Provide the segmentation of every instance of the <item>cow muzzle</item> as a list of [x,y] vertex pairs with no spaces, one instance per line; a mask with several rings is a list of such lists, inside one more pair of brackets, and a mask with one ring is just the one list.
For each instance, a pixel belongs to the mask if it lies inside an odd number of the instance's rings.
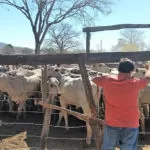
[[57,97],[60,97],[61,95],[61,93],[57,93]]

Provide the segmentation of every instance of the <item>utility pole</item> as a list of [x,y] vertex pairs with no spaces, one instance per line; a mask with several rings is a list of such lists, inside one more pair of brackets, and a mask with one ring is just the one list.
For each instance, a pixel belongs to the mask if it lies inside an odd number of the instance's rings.
[[100,40],[100,50],[102,53],[103,48],[102,50],[102,40]]

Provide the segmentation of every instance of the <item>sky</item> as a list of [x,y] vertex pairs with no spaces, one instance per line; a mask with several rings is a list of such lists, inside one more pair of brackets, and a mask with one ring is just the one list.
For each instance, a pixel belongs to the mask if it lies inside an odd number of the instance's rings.
[[[25,47],[34,48],[35,42],[34,43],[34,38],[29,22],[20,12],[15,9],[9,9],[6,7],[0,7],[0,42],[11,44],[15,46],[20,46]],[[95,24],[95,26],[101,26],[126,23],[132,23],[134,24],[139,23],[143,24],[148,23],[150,23],[150,0],[116,0],[116,2],[113,6],[112,9],[112,13],[106,16],[107,15],[100,15],[98,19],[96,19]],[[117,44],[117,39],[119,38],[119,34],[120,30],[117,30],[113,31],[107,31],[92,33],[91,36],[91,49],[100,49],[100,44],[102,40],[102,48],[107,50],[108,52],[112,47],[112,46]],[[147,44],[150,44],[150,29],[141,29],[139,30],[145,31],[145,40]],[[81,33],[81,40],[83,44],[83,45],[85,49],[85,35],[82,31],[82,30],[81,26],[79,30]],[[78,26],[76,24],[72,26],[74,27]]]

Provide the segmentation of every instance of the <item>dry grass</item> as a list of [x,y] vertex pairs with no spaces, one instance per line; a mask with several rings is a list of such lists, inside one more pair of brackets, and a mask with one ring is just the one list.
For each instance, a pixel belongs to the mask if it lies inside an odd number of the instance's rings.
[[22,132],[22,133],[16,135],[12,137],[7,138],[0,141],[0,150],[29,150],[27,143],[24,141],[26,138],[26,132]]
[[[27,144],[24,140],[26,139],[26,132],[22,132],[22,133],[16,135],[12,137],[7,138],[0,141],[0,150],[30,150],[30,149]],[[138,150],[150,150],[150,146],[144,145],[143,146],[138,148]],[[118,148],[116,148],[116,150],[121,150]]]

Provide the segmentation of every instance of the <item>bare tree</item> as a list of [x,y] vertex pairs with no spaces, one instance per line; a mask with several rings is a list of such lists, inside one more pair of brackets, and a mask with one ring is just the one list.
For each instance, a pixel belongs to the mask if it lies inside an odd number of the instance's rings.
[[8,5],[14,7],[22,13],[29,21],[34,35],[35,41],[35,53],[39,55],[40,51],[41,45],[49,28],[54,24],[56,24],[70,17],[75,17],[87,21],[87,20],[92,18],[94,13],[91,13],[96,11],[105,14],[109,14],[111,11],[111,5],[113,4],[110,2],[114,0],[0,0],[0,4],[3,4]]
[[132,29],[124,29],[126,30],[122,30],[120,33],[120,39],[119,37],[117,45],[113,47],[114,51],[116,49],[120,49],[122,51],[127,51],[127,50],[131,51],[135,51],[144,50],[144,49],[146,46],[145,42],[144,41],[144,32],[140,30]]
[[55,50],[56,50],[60,53],[64,53],[68,51],[69,50],[73,50],[79,48],[80,44],[79,39],[78,41],[79,35],[79,33],[74,30],[73,30],[72,26],[66,23],[62,23],[60,24],[56,25],[58,26],[52,26],[54,27],[50,28],[48,34],[49,32],[50,39],[47,39],[47,47],[51,47]]
[[41,53],[44,54],[55,54],[59,52],[57,50],[52,48],[53,47],[49,47],[45,46],[48,44],[44,45],[41,49]]

